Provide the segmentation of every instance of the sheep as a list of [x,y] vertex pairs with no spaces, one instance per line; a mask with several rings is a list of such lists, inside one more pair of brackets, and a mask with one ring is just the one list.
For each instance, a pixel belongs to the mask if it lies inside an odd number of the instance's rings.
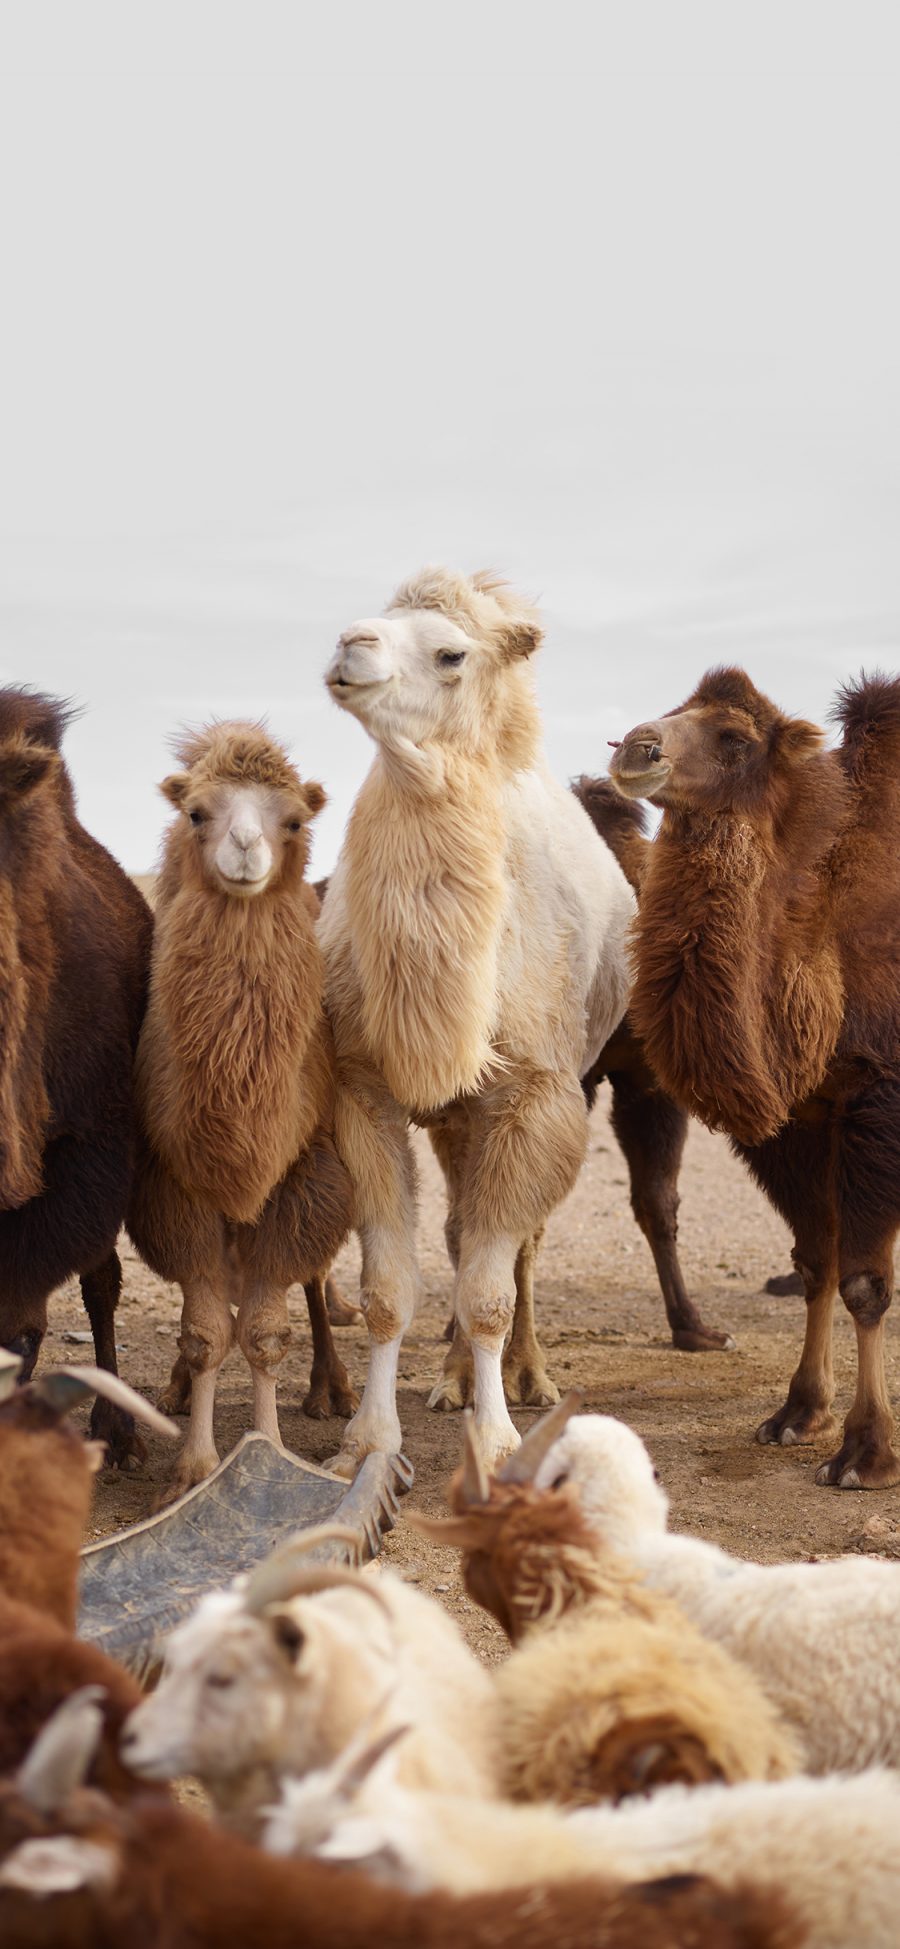
[[381,1754],[369,1774],[357,1754],[350,1794],[343,1804],[334,1779],[320,1796],[321,1819],[315,1819],[315,1782],[298,1783],[268,1825],[265,1844],[284,1854],[305,1840],[317,1858],[363,1870],[411,1894],[443,1889],[458,1896],[520,1889],[587,1876],[623,1875],[626,1881],[696,1873],[735,1893],[742,1886],[787,1889],[814,1949],[896,1949],[900,1890],[900,1853],[897,1848],[900,1782],[891,1770],[876,1768],[857,1776],[698,1786],[668,1786],[614,1808],[591,1807],[568,1812],[553,1805],[523,1806],[438,1794],[415,1794],[399,1780],[393,1754]]
[[758,1565],[731,1557],[712,1543],[667,1532],[668,1501],[642,1440],[621,1421],[593,1414],[573,1419],[537,1468],[536,1486],[561,1492],[565,1485],[577,1491],[584,1517],[600,1555],[627,1559],[651,1588],[675,1600],[705,1636],[748,1664],[801,1743],[806,1772],[855,1771],[876,1763],[900,1764],[900,1649],[896,1622],[900,1613],[900,1565],[854,1557],[825,1562]]
[[386,1571],[374,1578],[345,1566],[299,1562],[309,1549],[329,1539],[356,1543],[356,1534],[336,1524],[309,1530],[265,1561],[248,1580],[239,1578],[226,1590],[209,1594],[167,1640],[159,1688],[135,1708],[123,1733],[122,1752],[130,1768],[147,1779],[171,1779],[188,1772],[203,1781],[220,1819],[252,1839],[258,1830],[264,1805],[276,1798],[282,1777],[322,1765],[342,1750],[354,1731],[376,1706],[379,1727],[408,1722],[414,1727],[403,1757],[403,1775],[412,1785],[485,1795],[496,1791],[496,1699],[489,1673],[468,1649],[457,1628],[440,1606]]
[[100,1465],[101,1443],[85,1442],[64,1421],[66,1409],[95,1392],[167,1434],[171,1426],[119,1380],[100,1370],[76,1367],[47,1372],[23,1388],[13,1386],[20,1361],[4,1355],[0,1371],[0,1773],[20,1763],[36,1732],[67,1694],[87,1684],[101,1685],[105,1691],[104,1732],[93,1777],[118,1799],[135,1791],[135,1782],[118,1757],[118,1737],[124,1721],[141,1696],[136,1682],[97,1648],[74,1637],[79,1550],[89,1507],[94,1472]]
[[440,1949],[549,1949],[672,1949],[800,1949],[804,1937],[783,1894],[770,1888],[725,1894],[693,1876],[622,1888],[618,1878],[581,1880],[572,1886],[538,1882],[522,1893],[489,1894],[461,1901],[439,1892],[417,1899],[354,1874],[340,1878],[320,1863],[277,1860],[174,1806],[133,1805],[124,1810],[76,1784],[91,1749],[81,1729],[92,1713],[89,1699],[62,1739],[46,1740],[14,1780],[0,1783],[0,1936],[6,1949],[122,1949],[239,1949],[263,1939],[269,1949],[297,1949],[298,1941],[329,1949]]
[[466,1420],[464,1465],[452,1482],[450,1520],[408,1514],[407,1521],[430,1537],[462,1547],[467,1593],[494,1615],[514,1644],[511,1656],[494,1670],[500,1713],[501,1789],[512,1798],[589,1804],[669,1781],[739,1780],[784,1776],[800,1769],[799,1749],[753,1673],[704,1637],[679,1608],[614,1558],[599,1561],[574,1491],[535,1491],[530,1478],[581,1397],[572,1393],[529,1432],[520,1449],[490,1482],[483,1473]]

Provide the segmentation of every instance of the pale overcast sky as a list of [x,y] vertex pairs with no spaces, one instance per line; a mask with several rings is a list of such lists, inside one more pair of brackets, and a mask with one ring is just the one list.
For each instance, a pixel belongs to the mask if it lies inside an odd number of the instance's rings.
[[839,678],[864,662],[900,667],[897,7],[821,0],[615,0],[615,4],[343,4],[338,7],[154,0],[54,6],[19,0],[0,28],[0,373],[0,677],[74,695],[85,709],[67,744],[84,820],[133,871],[153,864],[165,815],[154,786],[170,766],[165,741],[180,721],[263,713],[332,796],[319,828],[315,867],[327,870],[370,751],[363,732],[329,703],[320,678],[338,631],[355,616],[379,610],[396,582],[426,560],[499,568],[544,600],[549,635],[538,672],[552,761],[562,775],[606,767],[608,737],[682,698],[711,661],[737,659],[787,707],[821,716]]

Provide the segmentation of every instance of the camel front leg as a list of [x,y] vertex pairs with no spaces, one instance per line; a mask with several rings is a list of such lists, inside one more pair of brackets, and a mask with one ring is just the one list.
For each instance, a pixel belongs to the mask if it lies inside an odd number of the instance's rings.
[[351,1082],[338,1089],[335,1125],[337,1147],[353,1181],[358,1233],[362,1250],[360,1303],[369,1333],[370,1349],[368,1370],[360,1407],[347,1426],[340,1451],[330,1466],[338,1473],[351,1479],[367,1454],[374,1452],[399,1453],[402,1435],[396,1404],[396,1384],[400,1345],[416,1308],[419,1280],[415,1249],[415,1172],[404,1114],[377,1078],[355,1066]]
[[787,1398],[783,1406],[757,1428],[756,1440],[764,1445],[777,1444],[788,1446],[811,1443],[833,1431],[832,1403],[834,1391],[832,1349],[833,1315],[837,1281],[837,1268],[831,1251],[826,1249],[825,1256],[815,1265],[805,1265],[798,1249],[795,1254],[806,1297],[806,1320],[804,1341],[800,1361],[790,1382]]
[[183,1284],[183,1306],[179,1345],[191,1382],[189,1426],[184,1446],[177,1459],[174,1471],[159,1500],[161,1507],[174,1500],[188,1489],[206,1478],[218,1464],[213,1422],[215,1394],[219,1370],[233,1343],[234,1325],[227,1296],[210,1282]]
[[265,1435],[277,1445],[282,1446],[278,1420],[276,1395],[278,1371],[287,1353],[291,1337],[286,1292],[250,1285],[241,1297],[236,1324],[236,1337],[250,1368],[253,1388],[254,1429]]
[[[463,1231],[455,1294],[456,1316],[462,1334],[471,1350],[474,1376],[473,1397],[476,1440],[486,1468],[492,1470],[519,1445],[520,1439],[508,1411],[503,1387],[502,1358],[504,1342],[512,1323],[515,1305],[515,1270],[519,1249],[519,1239],[506,1234],[482,1240]],[[437,1388],[429,1403],[436,1405]]]

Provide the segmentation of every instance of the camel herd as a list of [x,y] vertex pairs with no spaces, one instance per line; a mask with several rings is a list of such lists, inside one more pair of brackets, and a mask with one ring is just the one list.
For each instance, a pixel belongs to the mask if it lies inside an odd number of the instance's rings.
[[[675,1346],[698,1351],[728,1342],[704,1324],[684,1289],[675,1244],[678,1172],[688,1113],[725,1132],[792,1231],[806,1298],[806,1338],[785,1403],[757,1432],[761,1442],[808,1443],[828,1431],[833,1393],[830,1328],[836,1290],[853,1317],[858,1343],[858,1393],[820,1483],[877,1488],[900,1481],[883,1363],[900,1195],[900,679],[862,677],[839,695],[840,744],[829,749],[818,726],[781,714],[740,669],[712,670],[682,707],[632,730],[614,753],[610,776],[565,789],[547,769],[529,665],[543,635],[537,612],[495,577],[428,570],[401,586],[384,614],[345,628],[325,677],[332,698],[362,723],[376,747],[322,901],[306,879],[310,825],[325,799],[260,723],[217,724],[183,739],[162,790],[175,814],[165,839],[155,916],[115,862],[80,826],[60,749],[66,714],[53,700],[13,687],[0,694],[0,1338],[34,1370],[53,1288],[79,1273],[100,1363],[115,1371],[116,1237],[123,1222],[147,1264],[183,1289],[180,1353],[163,1401],[191,1418],[168,1493],[176,1496],[215,1467],[214,1400],[218,1370],[236,1340],[251,1367],[255,1425],[277,1441],[276,1377],[288,1343],[287,1288],[305,1285],[315,1351],[307,1411],[350,1415],[335,1468],[349,1476],[367,1453],[401,1447],[395,1393],[400,1345],[417,1303],[416,1182],[409,1126],[426,1127],[447,1182],[447,1246],[454,1269],[454,1334],[429,1401],[438,1410],[473,1404],[476,1453],[489,1470],[519,1444],[507,1406],[558,1399],[534,1330],[534,1269],[545,1221],[573,1186],[586,1151],[587,1106],[602,1075],[613,1083],[613,1123],[630,1168],[633,1208],[653,1250]],[[325,1292],[329,1265],[353,1226],[362,1247],[360,1302],[371,1344],[365,1389],[358,1405],[333,1344]],[[141,1451],[130,1417],[104,1401],[93,1420],[115,1463]],[[644,837],[638,798],[662,808],[658,837]]]

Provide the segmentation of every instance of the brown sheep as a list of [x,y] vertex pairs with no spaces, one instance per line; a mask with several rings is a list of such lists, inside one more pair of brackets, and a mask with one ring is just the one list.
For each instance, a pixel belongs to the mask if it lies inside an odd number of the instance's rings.
[[625,796],[650,797],[663,808],[662,824],[645,873],[634,941],[636,976],[630,1015],[664,1088],[712,1127],[725,1131],[795,1235],[794,1261],[805,1282],[807,1313],[804,1349],[785,1403],[756,1433],[761,1443],[813,1443],[832,1429],[832,1317],[836,1288],[855,1323],[858,1352],[858,1387],[838,1451],[817,1470],[820,1484],[884,1489],[900,1481],[884,1367],[885,1316],[893,1290],[892,1252],[900,1210],[900,678],[866,677],[844,687],[835,710],[844,736],[838,750],[825,750],[817,726],[782,714],[738,668],[710,671],[682,708],[631,731],[613,756],[612,776]]
[[[113,1382],[97,1369],[65,1369],[49,1372],[23,1388],[14,1388],[16,1361],[0,1368],[0,1775],[19,1765],[39,1729],[69,1694],[91,1683],[104,1687],[103,1734],[90,1777],[117,1799],[137,1791],[137,1783],[118,1758],[120,1728],[142,1695],[134,1680],[98,1649],[75,1638],[78,1562],[91,1500],[93,1477],[102,1460],[97,1443],[85,1443],[64,1418],[67,1408]],[[170,1427],[120,1382],[115,1387],[121,1403],[162,1431]]]
[[285,753],[259,725],[233,722],[187,736],[177,749],[185,770],[165,780],[162,790],[179,815],[167,833],[157,897],[149,1001],[137,1058],[136,1085],[143,1136],[127,1223],[138,1250],[155,1272],[183,1287],[181,1352],[164,1405],[180,1407],[187,1374],[191,1382],[191,1422],[168,1494],[173,1497],[211,1473],[218,1459],[213,1432],[213,1407],[218,1371],[236,1337],[253,1375],[255,1426],[277,1441],[276,1374],[290,1339],[286,1294],[293,1281],[305,1283],[314,1337],[314,1359],[307,1413],[351,1413],[356,1403],[333,1343],[325,1303],[324,1276],[352,1221],[352,1186],[333,1139],[335,1072],[333,1043],[323,1004],[323,963],[314,931],[319,902],[304,877],[309,851],[308,824],[325,802],[321,786],[302,781]]
[[176,1808],[136,1803],[117,1809],[100,1794],[72,1786],[73,1756],[56,1737],[46,1761],[36,1752],[20,1778],[0,1784],[0,1938],[7,1949],[157,1949],[243,1949],[260,1940],[270,1949],[296,1949],[300,1942],[326,1949],[448,1949],[619,1949],[800,1949],[805,1934],[791,1918],[790,1904],[776,1887],[723,1893],[704,1878],[688,1874],[624,1886],[594,1878],[458,1899],[439,1891],[419,1897],[315,1862],[276,1859]]
[[[115,1242],[124,1217],[134,1161],[133,1061],[145,1003],[152,921],[146,902],[113,858],[81,827],[60,745],[71,713],[61,702],[20,689],[0,689],[0,1279],[0,1343],[21,1356],[25,1380],[33,1373],[46,1329],[48,1298],[71,1274],[78,1273],[99,1365],[117,1373],[114,1315],[122,1283]],[[92,1415],[92,1435],[106,1440],[109,1461],[119,1465],[144,1456],[132,1421],[116,1403],[98,1399]]]
[[523,1801],[550,1799],[576,1804],[615,1799],[662,1784],[778,1778],[799,1770],[799,1752],[779,1714],[750,1670],[707,1640],[674,1602],[648,1586],[631,1567],[611,1556],[600,1559],[575,1491],[568,1486],[537,1490],[532,1479],[580,1397],[573,1393],[530,1431],[518,1452],[491,1481],[480,1468],[467,1421],[465,1463],[450,1484],[451,1519],[407,1518],[419,1532],[461,1548],[466,1592],[496,1618],[513,1643],[513,1653],[495,1672],[501,1704],[499,1735],[503,1792]]

